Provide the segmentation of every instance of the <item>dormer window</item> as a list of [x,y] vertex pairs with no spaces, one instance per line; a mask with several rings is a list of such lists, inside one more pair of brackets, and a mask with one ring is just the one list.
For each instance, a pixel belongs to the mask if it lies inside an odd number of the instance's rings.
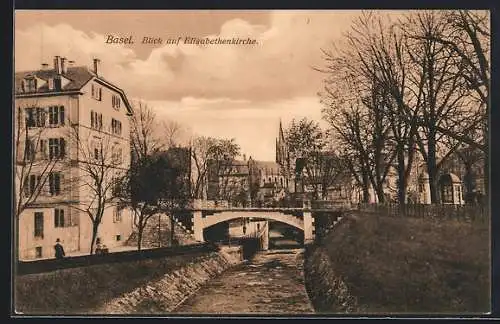
[[36,92],[37,88],[37,79],[34,77],[29,77],[22,81],[24,81],[24,91],[27,92]]
[[48,86],[49,90],[54,90],[54,79],[52,78],[51,77],[48,81]]

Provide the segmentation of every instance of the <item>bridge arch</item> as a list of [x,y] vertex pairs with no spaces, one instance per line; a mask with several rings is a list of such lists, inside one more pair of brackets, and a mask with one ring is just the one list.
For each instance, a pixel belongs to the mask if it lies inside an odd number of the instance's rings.
[[219,223],[225,222],[236,219],[243,218],[255,218],[278,221],[287,224],[296,228],[304,232],[304,223],[303,219],[289,214],[285,214],[281,212],[261,212],[257,213],[253,212],[237,211],[224,211],[222,212],[213,214],[202,218],[202,229],[210,227]]

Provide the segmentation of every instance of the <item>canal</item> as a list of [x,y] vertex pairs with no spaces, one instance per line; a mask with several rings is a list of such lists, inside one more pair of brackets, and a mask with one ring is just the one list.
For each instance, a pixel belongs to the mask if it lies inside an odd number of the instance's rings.
[[308,298],[304,283],[303,268],[303,249],[299,244],[283,237],[279,232],[270,232],[270,238],[273,242],[274,249],[259,252],[251,259],[225,272],[211,281],[179,306],[173,313],[206,314],[310,314],[314,311]]

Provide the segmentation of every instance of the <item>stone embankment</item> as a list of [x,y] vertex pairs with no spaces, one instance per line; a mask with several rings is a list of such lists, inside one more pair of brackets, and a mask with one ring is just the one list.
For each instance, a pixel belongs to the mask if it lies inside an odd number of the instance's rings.
[[232,248],[224,248],[217,253],[212,253],[205,258],[188,264],[172,272],[167,273],[161,277],[107,302],[101,307],[91,312],[98,314],[158,314],[170,312],[192,295],[207,282],[229,268],[241,262],[241,248],[236,247]]
[[49,272],[15,276],[15,290],[14,300],[16,313],[23,314],[107,314],[146,313],[167,312],[193,293],[207,281],[229,268],[242,262],[242,252],[240,247],[226,248],[222,247],[219,252],[203,252],[127,262],[120,262],[56,270]]

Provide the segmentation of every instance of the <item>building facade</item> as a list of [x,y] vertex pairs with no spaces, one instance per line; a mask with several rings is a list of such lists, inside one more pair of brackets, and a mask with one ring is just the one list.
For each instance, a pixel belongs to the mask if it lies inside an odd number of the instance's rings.
[[[15,134],[14,138],[16,155],[15,176],[16,208],[14,212],[17,222],[17,236],[19,259],[53,258],[55,241],[59,238],[67,252],[90,252],[93,223],[90,216],[96,214],[98,192],[113,197],[113,183],[127,171],[130,165],[129,120],[132,110],[124,91],[100,76],[100,60],[94,59],[92,68],[78,66],[62,57],[56,56],[52,68],[45,64],[38,70],[15,73]],[[121,207],[110,198],[106,201],[97,237],[110,249],[123,244],[131,233],[133,225],[131,211]]]

